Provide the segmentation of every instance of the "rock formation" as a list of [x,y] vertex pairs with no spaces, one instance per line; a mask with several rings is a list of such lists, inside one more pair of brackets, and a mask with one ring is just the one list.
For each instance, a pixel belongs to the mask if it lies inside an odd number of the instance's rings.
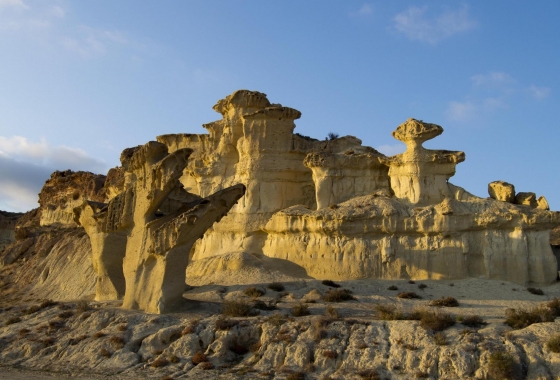
[[481,199],[448,182],[458,164],[466,159],[464,152],[424,149],[422,143],[443,133],[443,127],[410,118],[393,132],[393,136],[408,145],[406,152],[389,158],[371,148],[362,146],[360,139],[350,136],[321,141],[293,134],[294,122],[300,115],[298,111],[269,102],[263,93],[240,90],[218,102],[213,108],[224,117],[219,121],[205,125],[210,135],[164,135],[157,138],[171,149],[193,148],[193,159],[187,166],[181,181],[189,191],[203,196],[236,182],[247,184],[247,193],[243,200],[194,247],[193,260],[208,260],[213,256],[247,252],[265,261],[269,258],[298,266],[310,277],[343,279],[358,278],[462,278],[471,276],[504,279],[520,283],[548,284],[557,278],[557,264],[549,244],[549,230],[560,223],[560,213],[549,212],[545,197],[538,198],[532,193],[515,193],[514,186],[500,180],[489,185],[490,199]]
[[244,185],[235,185],[203,198],[186,193],[178,180],[191,154],[191,149],[179,149],[169,154],[166,145],[156,142],[149,142],[143,146],[123,151],[121,157],[124,173],[124,191],[110,200],[107,205],[88,201],[75,209],[75,218],[86,230],[91,240],[94,264],[98,278],[96,292],[96,299],[118,299],[124,294],[124,308],[145,310],[151,312],[161,313],[175,307],[180,303],[185,286],[185,275],[191,247],[213,223],[221,219],[245,192]]

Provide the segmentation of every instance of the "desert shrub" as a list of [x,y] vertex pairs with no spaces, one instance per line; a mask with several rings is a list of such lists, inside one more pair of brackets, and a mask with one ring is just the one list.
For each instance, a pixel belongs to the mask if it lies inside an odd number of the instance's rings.
[[250,316],[252,313],[252,309],[251,305],[243,301],[239,301],[233,300],[231,301],[224,301],[222,307],[222,314],[229,316],[236,317],[241,317]]
[[278,282],[273,282],[269,284],[268,285],[267,287],[272,290],[278,292],[284,291],[285,290],[285,286],[282,283]]
[[506,352],[502,351],[498,351],[491,354],[489,358],[488,367],[488,374],[491,378],[496,379],[510,379],[514,378],[515,367],[515,363],[514,359],[512,355]]
[[394,285],[392,285],[390,286],[386,289],[391,290],[395,291],[393,290],[398,290],[398,287]]
[[204,362],[203,362],[198,365],[202,370],[209,370],[214,369],[214,365],[210,362],[206,362],[208,361]]
[[265,294],[265,292],[255,287],[249,287],[244,290],[244,294],[250,297],[256,298],[261,296]]
[[398,310],[396,306],[387,304],[376,304],[374,307],[376,318],[383,320],[402,320],[407,319],[402,311]]
[[325,310],[325,316],[332,319],[339,319],[339,314],[336,308],[333,307],[329,305],[328,304]]
[[289,374],[288,375],[286,378],[286,380],[305,380],[305,373],[301,371],[297,371]]
[[415,284],[415,281],[411,280],[410,281],[409,279],[408,284]]
[[220,316],[216,321],[215,323],[216,329],[221,330],[229,330],[236,325],[236,322],[224,317],[225,316]]
[[180,362],[179,356],[178,358],[177,356],[172,354],[172,355],[169,356],[169,362],[174,363],[175,363],[175,364]]
[[96,339],[98,339],[102,337],[106,336],[106,334],[100,331],[96,333],[92,336]]
[[70,339],[69,342],[71,345],[75,345],[84,340],[88,338],[88,335],[81,335],[81,336],[74,338]]
[[185,335],[195,333],[195,327],[191,325],[188,325],[182,330],[181,335]]
[[207,362],[208,360],[206,356],[202,351],[198,351],[191,359],[192,364],[197,365],[201,363]]
[[397,295],[397,298],[406,299],[420,299],[423,298],[414,292],[402,292]]
[[314,320],[311,326],[311,334],[313,338],[317,343],[328,336],[327,332],[326,327],[328,324],[328,320],[324,318],[319,318],[315,320]]
[[111,336],[111,337],[109,340],[109,341],[113,346],[113,347],[117,349],[121,349],[125,344],[125,340],[123,337],[119,336]]
[[51,329],[56,330],[61,328],[64,327],[64,322],[59,320],[52,320],[48,322],[48,327]]
[[155,368],[159,368],[167,366],[169,363],[169,361],[165,358],[162,357],[158,358],[151,363],[150,366]]
[[544,295],[544,291],[543,293],[542,289],[530,287],[526,289],[528,290],[527,291],[535,295]]
[[422,378],[429,378],[429,374],[423,371],[417,371],[415,374],[415,378],[421,379]]
[[299,304],[294,306],[292,310],[292,314],[297,317],[310,315],[309,307],[306,305],[301,303]]
[[122,324],[118,326],[118,331],[124,332],[125,331],[129,328],[128,327],[126,324]]
[[39,305],[41,309],[42,309],[53,306],[57,305],[58,303],[53,301],[49,299],[46,299],[42,301],[40,305]]
[[423,284],[418,284],[418,288],[420,289],[424,289],[427,288],[427,285]]
[[20,329],[18,333],[19,336],[24,336],[31,332],[30,331],[29,329],[23,328],[25,329]]
[[42,342],[45,346],[49,346],[53,345],[56,341],[57,340],[53,337],[48,337],[44,339],[43,338]]
[[75,314],[71,311],[65,311],[59,314],[58,313],[58,317],[62,319],[66,319],[71,317]]
[[253,304],[253,306],[255,309],[267,311],[274,310],[278,309],[277,308],[275,303],[265,303],[265,302],[260,300],[256,300]]
[[536,307],[529,310],[506,309],[506,319],[505,324],[506,324],[514,329],[519,329],[524,328],[530,325],[535,323],[548,322],[553,322],[555,317],[551,309],[544,307]]
[[323,280],[322,283],[324,285],[335,288],[339,288],[342,286],[338,284],[331,280]]
[[112,356],[112,353],[105,348],[101,348],[99,352],[99,355],[104,357],[108,358]]
[[10,317],[5,323],[6,326],[17,323],[21,321],[21,318],[19,317]]
[[91,310],[91,306],[90,306],[89,302],[88,302],[84,300],[80,300],[76,305],[76,312],[78,313],[82,313]]
[[473,327],[479,327],[485,325],[486,325],[486,323],[480,316],[476,315],[471,315],[469,316],[465,316],[461,319],[460,323],[464,325],[464,326]]
[[419,320],[421,326],[427,330],[436,331],[442,331],[449,327],[453,326],[455,324],[455,320],[451,315],[437,311],[434,311],[422,309],[418,309],[413,311],[409,318],[412,319]]
[[34,306],[30,306],[25,312],[26,315],[32,314],[41,310],[42,308],[38,305],[32,305]]
[[323,351],[322,356],[329,359],[334,359],[338,358],[338,353],[336,351],[332,350],[325,350],[327,351]]
[[351,300],[355,300],[356,298],[352,296],[352,292],[350,290],[346,289],[331,289],[333,290],[329,290],[323,297],[324,302],[341,302]]
[[458,307],[459,305],[458,301],[455,298],[451,297],[442,297],[441,299],[435,300],[430,301],[429,305],[431,306],[446,307]]
[[286,322],[288,320],[287,317],[278,313],[276,313],[270,316],[265,319],[266,322],[270,323],[275,326],[280,326]]
[[546,345],[549,350],[555,353],[560,353],[560,334],[556,334],[547,341]]
[[442,332],[438,332],[433,335],[433,337],[434,343],[439,346],[447,345],[448,343],[445,334]]
[[546,305],[551,311],[555,316],[559,317],[560,315],[560,299],[555,297],[555,298],[547,303],[546,304]]
[[367,369],[366,370],[362,370],[357,373],[362,379],[367,380],[380,380],[381,378],[376,369]]

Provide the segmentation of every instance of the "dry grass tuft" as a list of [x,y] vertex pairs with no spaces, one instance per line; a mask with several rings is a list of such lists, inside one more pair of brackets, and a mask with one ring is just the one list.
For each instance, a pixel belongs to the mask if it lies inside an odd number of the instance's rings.
[[75,314],[71,311],[65,311],[59,314],[58,313],[58,318],[65,319],[72,317]]
[[301,371],[297,371],[292,373],[291,373],[286,376],[286,380],[305,380],[305,373]]
[[122,349],[124,346],[126,342],[124,338],[120,336],[111,336],[111,337],[109,340],[109,341],[114,348],[117,349]]
[[408,319],[418,320],[420,321],[420,325],[427,330],[436,331],[442,331],[454,325],[456,320],[450,315],[445,313],[440,312],[439,310],[433,311],[425,309],[415,309]]
[[331,319],[336,320],[340,318],[339,313],[337,309],[329,305],[328,304],[325,310],[325,315],[326,317]]
[[252,308],[250,304],[244,301],[237,301],[234,300],[230,301],[224,301],[222,305],[222,314],[229,316],[236,317],[244,317],[252,315]]
[[497,379],[510,379],[514,378],[515,372],[515,363],[514,359],[512,355],[506,352],[502,351],[498,351],[491,354],[489,358],[488,367],[488,374],[490,378]]
[[324,302],[341,302],[351,300],[356,300],[356,298],[352,296],[352,292],[350,290],[346,289],[331,289],[333,290],[329,290],[323,297]]
[[159,368],[167,366],[169,363],[169,361],[165,358],[158,358],[154,361],[149,365],[154,368]]
[[244,290],[244,294],[248,296],[253,298],[257,298],[264,295],[265,293],[264,291],[255,287],[249,287]]
[[276,313],[271,316],[267,317],[265,320],[265,322],[269,323],[275,326],[280,326],[286,322],[287,322],[288,318],[282,314]]
[[487,324],[480,316],[476,315],[470,315],[472,316],[464,316],[460,322],[465,326],[472,327],[474,327],[474,328],[483,326]]
[[76,305],[76,312],[81,314],[90,310],[91,310],[91,307],[88,301],[82,300],[83,301],[79,301]]
[[367,380],[380,380],[381,378],[377,370],[373,369],[365,369],[367,370],[362,370],[357,373],[362,379]]
[[216,320],[215,325],[217,330],[222,330],[222,331],[226,330],[230,330],[232,328],[236,325],[236,322],[230,319],[223,316],[221,316]]
[[309,307],[305,304],[301,303],[299,304],[294,306],[292,310],[292,315],[298,317],[310,315]]
[[10,317],[5,323],[6,326],[17,323],[21,322],[21,318],[19,317]]
[[322,356],[329,359],[336,359],[338,358],[338,354],[336,351],[332,350],[325,350],[327,351],[323,351]]
[[443,346],[448,344],[447,339],[444,333],[442,332],[438,332],[433,335],[433,337],[434,343],[439,346]]
[[408,319],[406,315],[394,305],[386,304],[375,304],[374,309],[376,318],[383,320],[403,320]]
[[560,334],[556,334],[547,341],[546,345],[549,350],[555,353],[560,353]]
[[202,363],[201,363],[197,366],[199,367],[203,370],[210,370],[214,369],[214,365],[210,362],[204,362]]
[[402,292],[397,295],[397,298],[406,299],[420,299],[423,298],[414,292]]
[[99,355],[104,357],[106,358],[110,358],[112,355],[112,353],[106,349],[105,348],[101,348],[99,352]]
[[555,318],[554,312],[548,307],[539,306],[528,310],[518,309],[506,309],[506,319],[505,323],[514,329],[519,329],[524,328],[532,324],[536,323],[549,322],[553,322]]
[[435,300],[430,301],[429,305],[431,306],[444,307],[458,307],[459,305],[458,301],[455,298],[451,297],[442,297],[441,299]]

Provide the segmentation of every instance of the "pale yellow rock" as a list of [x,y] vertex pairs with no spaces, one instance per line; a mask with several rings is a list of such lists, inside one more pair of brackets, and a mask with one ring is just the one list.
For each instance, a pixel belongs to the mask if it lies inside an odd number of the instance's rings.
[[504,181],[495,181],[488,184],[488,192],[491,198],[501,201],[512,203],[515,203],[515,190],[514,185],[508,183]]
[[539,209],[546,210],[550,210],[549,204],[544,196],[540,196],[537,200],[537,208]]
[[531,192],[520,192],[516,194],[515,199],[515,203],[519,205],[529,206],[529,207],[533,208],[537,208],[538,206],[536,195],[535,193]]

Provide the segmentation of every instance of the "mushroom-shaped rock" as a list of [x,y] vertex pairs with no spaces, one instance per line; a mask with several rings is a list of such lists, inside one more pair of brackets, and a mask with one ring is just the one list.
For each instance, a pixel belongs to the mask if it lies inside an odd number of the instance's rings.
[[497,200],[511,203],[515,203],[515,189],[513,185],[504,181],[495,181],[488,184],[488,192],[490,197]]
[[393,132],[393,136],[407,145],[407,149],[404,153],[382,160],[389,168],[389,175],[391,179],[391,186],[397,198],[407,201],[411,204],[421,206],[437,204],[444,199],[452,196],[447,182],[449,178],[455,174],[456,164],[465,160],[465,153],[458,151],[436,150],[428,150],[423,147],[422,143],[439,135],[443,132],[443,128],[438,125],[427,123],[413,119],[409,119]]

